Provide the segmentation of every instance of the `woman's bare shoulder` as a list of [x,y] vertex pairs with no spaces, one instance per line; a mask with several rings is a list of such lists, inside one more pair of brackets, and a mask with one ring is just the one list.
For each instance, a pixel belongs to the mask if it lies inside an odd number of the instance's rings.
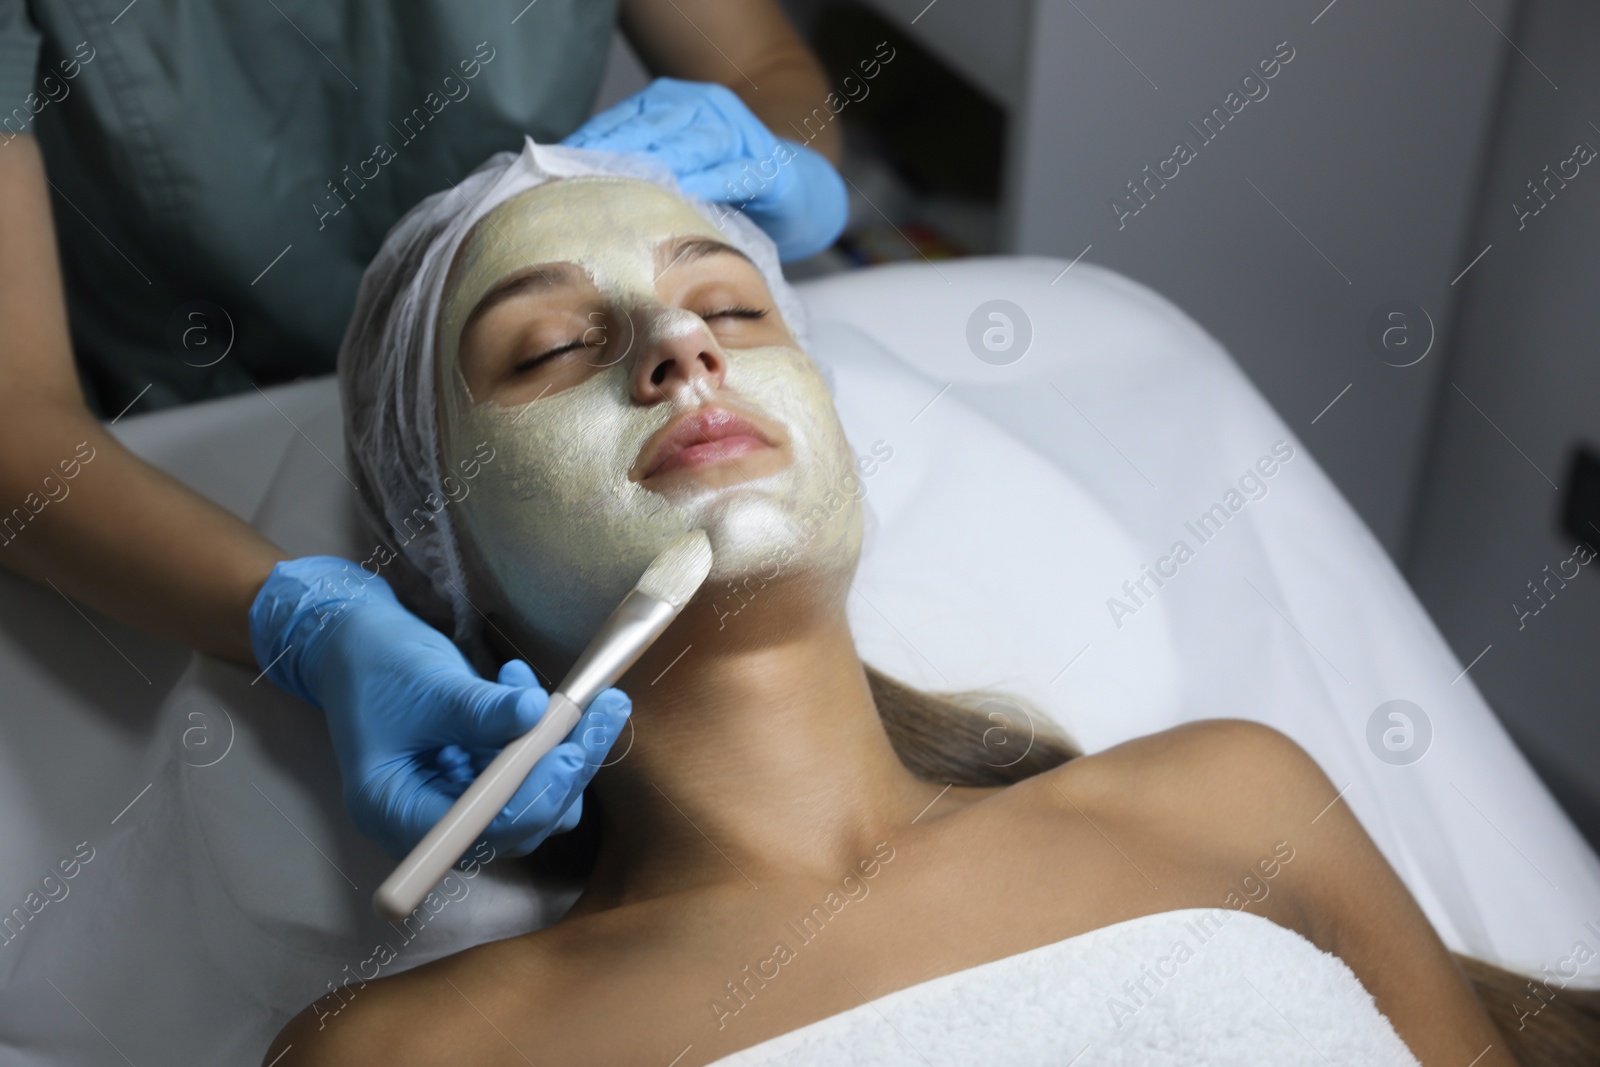
[[[1511,1062],[1466,980],[1425,915],[1343,798],[1345,794],[1302,747],[1278,730],[1245,720],[1204,720],[1139,738],[1047,771],[1038,797],[1077,817],[1088,816],[1132,858],[1151,870],[1167,856],[1189,855],[1187,890],[1200,892],[1204,905],[1245,909],[1289,927],[1346,963],[1415,1053],[1425,1062]],[[1173,880],[1157,875],[1164,889],[1174,890]]]
[[[534,933],[476,946],[414,968],[359,985],[352,983],[309,1004],[280,1033],[262,1061],[280,1067],[346,1067],[350,1064],[371,1063],[394,1067],[451,1062],[497,1062],[490,1053],[496,1045],[509,1054],[514,1049],[483,1020],[517,1018],[525,1023],[538,1006],[556,1001],[566,932],[561,924]],[[521,1054],[538,1062],[537,1049],[518,1047]]]
[[1213,857],[1220,863],[1252,862],[1259,854],[1311,824],[1340,793],[1313,758],[1291,738],[1270,726],[1244,719],[1199,720],[1133,739],[1076,759],[1043,774],[1034,790],[1040,802],[1104,825],[1108,822],[1135,832],[1142,839]]
[[1092,798],[1138,806],[1153,801],[1164,802],[1205,792],[1215,799],[1237,794],[1242,802],[1264,800],[1268,791],[1281,798],[1306,793],[1317,793],[1329,781],[1318,764],[1297,742],[1275,728],[1252,720],[1220,718],[1194,721],[1129,740],[1090,755],[1078,757],[1040,776]]

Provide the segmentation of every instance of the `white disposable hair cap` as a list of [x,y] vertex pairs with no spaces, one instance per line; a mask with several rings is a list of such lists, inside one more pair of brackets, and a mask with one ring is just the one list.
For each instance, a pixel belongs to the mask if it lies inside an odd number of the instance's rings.
[[[436,328],[448,272],[457,250],[477,221],[507,199],[554,179],[604,175],[652,181],[683,197],[673,174],[643,157],[538,144],[528,138],[521,152],[498,152],[451,189],[429,196],[396,222],[365,272],[337,360],[348,454],[352,463],[359,513],[381,546],[364,573],[377,572],[389,580],[406,606],[453,638],[481,670],[492,666],[481,634],[481,617],[468,598],[466,577],[448,506],[460,478],[447,478],[440,461],[435,386]],[[794,291],[783,278],[775,245],[755,224],[735,209],[684,197],[758,266],[794,338],[804,347],[804,311]]]

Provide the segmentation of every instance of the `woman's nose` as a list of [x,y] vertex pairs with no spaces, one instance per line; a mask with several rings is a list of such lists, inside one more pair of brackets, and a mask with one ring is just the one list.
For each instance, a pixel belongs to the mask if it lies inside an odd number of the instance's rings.
[[682,309],[671,308],[651,315],[641,338],[638,356],[632,369],[631,388],[635,401],[646,404],[672,400],[682,390],[713,390],[722,384],[726,369],[726,360],[705,323],[699,316]]

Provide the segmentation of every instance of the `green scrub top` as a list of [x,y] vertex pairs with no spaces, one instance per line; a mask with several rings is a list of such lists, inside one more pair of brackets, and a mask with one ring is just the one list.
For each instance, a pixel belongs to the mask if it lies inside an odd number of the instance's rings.
[[104,417],[182,403],[332,371],[363,270],[393,223],[426,195],[450,187],[496,151],[520,148],[525,134],[543,143],[561,139],[587,118],[606,63],[618,0],[470,0],[215,0],[0,0],[0,153],[20,134],[36,135],[50,182],[73,344],[89,404]]

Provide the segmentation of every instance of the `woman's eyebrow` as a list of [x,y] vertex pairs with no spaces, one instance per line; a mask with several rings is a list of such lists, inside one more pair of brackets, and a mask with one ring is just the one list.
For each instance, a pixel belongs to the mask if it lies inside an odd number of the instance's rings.
[[674,266],[718,254],[729,254],[739,257],[754,267],[755,265],[743,251],[722,241],[704,237],[689,237],[664,245],[659,254],[668,258],[668,262],[657,275],[658,279]]
[[498,283],[480,299],[468,316],[462,327],[463,334],[473,321],[501,302],[534,289],[583,284],[589,281],[587,274],[573,264],[558,263],[538,265],[509,276]]

